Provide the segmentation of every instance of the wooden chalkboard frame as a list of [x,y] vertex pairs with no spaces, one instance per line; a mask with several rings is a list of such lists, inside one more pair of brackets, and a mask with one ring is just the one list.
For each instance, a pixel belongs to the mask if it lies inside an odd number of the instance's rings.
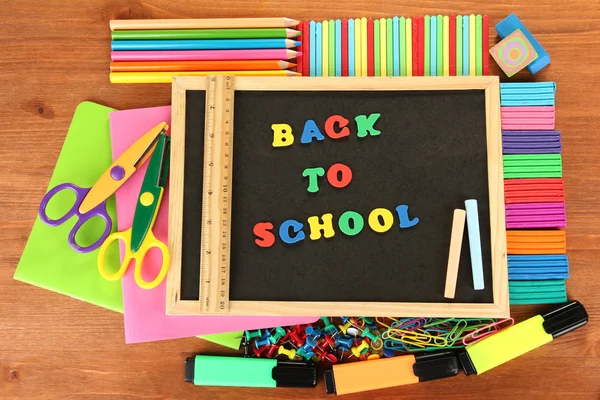
[[[228,315],[351,315],[421,317],[485,317],[504,318],[509,316],[507,260],[500,113],[499,77],[495,76],[480,76],[476,77],[409,77],[395,78],[381,77],[333,78],[321,77],[307,78],[235,77],[235,89],[249,91],[311,91],[320,90],[351,91],[370,90],[387,91],[484,90],[485,96],[488,171],[493,299],[493,303],[425,303],[395,302],[324,302],[230,301]],[[170,315],[182,315],[199,314],[199,300],[181,300],[180,296],[182,260],[182,244],[185,144],[186,102],[186,90],[207,90],[207,77],[174,77],[172,87],[172,128],[169,219],[169,247],[171,255],[171,265],[167,280],[166,297],[166,313]]]

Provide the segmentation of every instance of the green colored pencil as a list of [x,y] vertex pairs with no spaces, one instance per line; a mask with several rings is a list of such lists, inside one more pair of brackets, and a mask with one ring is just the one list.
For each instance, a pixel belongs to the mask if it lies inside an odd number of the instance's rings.
[[381,76],[381,72],[380,63],[381,62],[380,55],[380,21],[376,19],[374,22],[374,76]]
[[237,39],[270,38],[293,38],[299,36],[300,32],[296,30],[287,28],[257,28],[255,29],[200,29],[178,30],[119,30],[111,32],[112,40],[169,40],[192,39]]

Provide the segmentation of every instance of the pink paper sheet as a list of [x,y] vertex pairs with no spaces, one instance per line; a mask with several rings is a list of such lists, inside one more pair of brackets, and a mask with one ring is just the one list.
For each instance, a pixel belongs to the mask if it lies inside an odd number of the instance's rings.
[[[196,336],[200,335],[233,331],[248,330],[278,326],[311,323],[319,317],[238,317],[220,316],[166,316],[165,311],[166,289],[166,279],[154,290],[146,290],[138,287],[134,279],[134,264],[132,263],[123,278],[122,285],[123,292],[125,335],[126,343],[135,343]],[[112,112],[110,116],[111,135],[113,160],[119,156],[141,136],[160,122],[171,122],[171,106],[160,107]],[[146,162],[116,193],[116,200],[119,232],[131,228],[135,206],[147,166]],[[153,230],[156,237],[163,242],[167,243],[168,203],[168,186]],[[144,279],[149,280],[155,277],[160,267],[161,260],[159,251],[149,251],[144,264]]]

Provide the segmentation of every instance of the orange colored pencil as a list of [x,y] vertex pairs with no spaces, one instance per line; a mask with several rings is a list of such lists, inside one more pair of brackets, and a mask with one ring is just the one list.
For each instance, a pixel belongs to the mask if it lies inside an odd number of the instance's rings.
[[266,60],[232,60],[230,61],[159,61],[137,62],[111,62],[110,66],[111,72],[140,72],[177,71],[217,71],[270,70],[282,70],[294,67],[297,65],[288,61]]

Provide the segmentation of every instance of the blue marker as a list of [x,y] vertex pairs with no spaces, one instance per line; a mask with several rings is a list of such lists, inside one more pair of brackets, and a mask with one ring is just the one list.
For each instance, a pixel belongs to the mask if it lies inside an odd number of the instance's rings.
[[469,76],[469,68],[470,64],[469,55],[469,16],[463,16],[463,32],[462,36],[463,44],[463,51],[462,49],[463,57],[463,76]]
[[392,40],[393,67],[393,76],[400,76],[399,59],[399,19],[396,15],[392,20],[392,31],[393,35]]
[[348,19],[348,76],[355,76],[355,35],[354,31],[355,25],[354,19]]
[[515,31],[515,30],[520,29],[536,51],[538,55],[537,59],[536,59],[526,67],[531,74],[535,74],[550,63],[550,58],[548,54],[545,50],[522,23],[514,13],[512,13],[507,17],[496,25],[496,30],[500,38],[503,39],[507,36]]
[[322,76],[322,23],[317,21],[316,26],[316,39],[315,37],[316,46],[315,50],[316,54],[315,58],[316,60],[316,76]]
[[430,21],[430,44],[431,42],[430,49],[430,76],[436,76],[437,72],[437,62],[436,58],[437,50],[437,16],[431,16]]
[[342,34],[341,25],[341,20],[335,20],[335,36],[336,34],[335,41],[335,76],[341,76],[342,74],[341,69],[342,71],[342,66],[341,38]]
[[310,41],[309,42],[310,47],[309,51],[310,55],[310,65],[309,72],[310,70],[309,76],[316,76],[316,38],[316,25],[315,21],[310,21],[309,32]]
[[470,250],[472,271],[474,287],[475,290],[481,290],[485,288],[483,273],[483,266],[481,246],[477,200],[471,199],[465,201],[469,244]]

